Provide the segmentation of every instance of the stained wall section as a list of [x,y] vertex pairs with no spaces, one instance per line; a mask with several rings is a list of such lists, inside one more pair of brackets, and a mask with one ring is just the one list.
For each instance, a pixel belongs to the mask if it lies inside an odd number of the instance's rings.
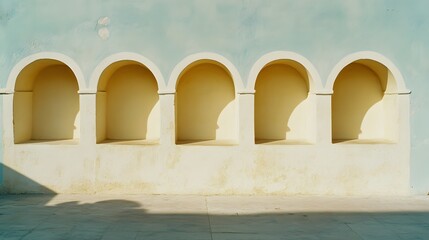
[[[15,91],[4,96],[3,106],[11,114],[4,117],[4,129],[11,129],[15,123],[15,132],[6,131],[4,139],[6,165],[55,192],[68,193],[96,192],[105,193],[198,194],[274,194],[401,195],[409,193],[409,156],[408,95],[399,93],[396,80],[398,75],[379,62],[362,58],[345,65],[333,80],[333,96],[327,89],[319,89],[314,69],[292,60],[276,60],[262,66],[255,79],[255,91],[235,89],[237,81],[225,65],[213,60],[197,60],[186,66],[177,77],[176,91],[160,86],[153,72],[142,63],[132,60],[120,60],[107,65],[96,80],[96,89],[77,89],[76,65],[72,69],[58,60],[38,60],[24,68],[17,75]],[[54,132],[44,129],[34,116],[52,118],[56,111],[69,120],[58,133],[71,132],[66,126],[76,126],[71,137],[76,138],[76,129],[80,129],[81,140],[70,145],[62,141],[52,144],[46,141]],[[11,192],[38,192],[39,190],[11,176],[4,176],[4,188]],[[348,140],[347,144],[338,144],[329,140],[339,136]],[[43,141],[35,138],[37,131],[48,134]],[[16,137],[31,144],[15,144]],[[79,126],[76,122],[79,118],[83,121]],[[328,117],[332,115],[332,128]],[[57,103],[63,108],[57,111]]]
[[[254,77],[254,89],[237,89],[237,73],[232,74],[234,66],[209,59],[214,56],[220,59],[225,59],[210,53],[198,54],[205,60],[197,60],[185,65],[173,83],[177,83],[175,91],[161,84],[155,75],[162,78],[150,63],[151,70],[140,61],[122,60],[137,58],[135,54],[122,53],[119,61],[102,61],[99,76],[94,73],[94,89],[78,89],[78,68],[71,63],[67,65],[58,60],[37,60],[22,69],[17,75],[15,90],[3,96],[3,107],[10,113],[3,118],[4,129],[16,129],[11,132],[6,130],[4,137],[5,165],[54,192],[67,193],[95,193],[200,194],[278,194],[403,195],[409,193],[409,122],[408,95],[398,92],[397,73],[375,60],[360,58],[344,65],[332,79],[333,95],[318,84],[317,73],[308,61],[295,54],[287,54],[301,60],[279,59],[263,64]],[[39,192],[40,188],[5,174],[3,188],[10,192]],[[75,139],[80,128],[79,142],[56,141],[53,145],[50,137],[55,133],[74,133],[65,137]],[[63,118],[69,121],[61,120],[63,129],[51,131],[40,124],[45,121],[54,127],[56,123],[48,121]],[[347,139],[347,144],[337,144],[332,138]],[[57,112],[63,114],[58,118],[54,117]],[[257,63],[267,60],[264,56]]]

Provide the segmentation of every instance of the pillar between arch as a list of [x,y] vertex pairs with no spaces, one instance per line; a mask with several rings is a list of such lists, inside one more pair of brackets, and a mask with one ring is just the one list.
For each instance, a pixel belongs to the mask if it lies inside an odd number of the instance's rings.
[[83,145],[88,146],[96,144],[96,126],[97,128],[96,121],[96,91],[94,90],[78,90],[80,105],[80,138],[79,142]]
[[239,104],[238,115],[239,139],[239,144],[243,146],[249,146],[254,145],[255,138],[254,131],[254,101],[255,91],[254,90],[250,91],[244,91],[238,92],[239,100],[238,98]]
[[[14,91],[9,91],[6,89],[1,89],[0,94],[1,99],[2,97],[2,111],[0,115],[2,118],[1,123],[2,121],[2,128],[3,132],[2,137],[3,148],[4,152],[4,157],[6,153],[14,143],[13,111],[13,107]],[[2,159],[5,160],[6,158]]]
[[330,145],[332,142],[332,119],[331,100],[333,92],[329,91],[323,91],[315,93],[316,109],[316,117],[315,115],[316,123],[316,129],[315,142],[319,144],[326,145]]
[[159,94],[161,121],[160,144],[167,147],[175,146],[176,131],[175,133],[176,126],[175,128],[175,91],[159,91],[158,94]]
[[410,147],[411,141],[410,134],[411,130],[410,125],[410,99],[411,91],[406,91],[408,92],[399,93],[397,94],[398,108],[398,121],[400,128],[399,126],[398,134],[397,138],[399,143],[404,144],[408,147],[408,151],[410,151]]

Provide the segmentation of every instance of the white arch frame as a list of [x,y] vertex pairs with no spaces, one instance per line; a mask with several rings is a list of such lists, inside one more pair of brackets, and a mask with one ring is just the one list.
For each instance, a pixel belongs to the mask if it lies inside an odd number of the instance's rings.
[[19,61],[12,69],[9,75],[5,91],[7,93],[14,93],[15,86],[18,76],[24,68],[36,61],[39,60],[47,59],[60,61],[70,68],[76,77],[79,88],[79,92],[86,87],[84,76],[79,66],[74,60],[67,56],[63,54],[55,52],[41,52],[26,57]]
[[243,83],[239,73],[235,66],[226,58],[218,54],[210,52],[201,52],[199,53],[193,54],[186,57],[175,66],[170,76],[166,91],[170,93],[175,93],[180,76],[187,67],[194,63],[198,61],[205,60],[214,61],[224,66],[228,70],[232,77],[234,85],[235,92],[238,93],[244,90]]
[[261,70],[268,64],[275,61],[280,60],[291,60],[296,62],[300,64],[305,68],[308,73],[309,85],[309,93],[317,93],[322,90],[322,85],[320,76],[313,64],[306,58],[301,55],[294,52],[288,51],[273,51],[275,52],[270,52],[264,55],[257,60],[252,67],[249,74],[247,84],[247,90],[251,92],[255,91],[256,80]]
[[94,70],[91,76],[89,86],[88,92],[96,93],[98,88],[99,81],[102,74],[108,67],[114,63],[121,61],[134,61],[141,64],[147,68],[154,76],[157,82],[158,86],[158,92],[163,92],[165,88],[165,84],[164,79],[161,72],[157,66],[151,61],[147,58],[139,54],[130,52],[121,52],[109,56],[102,60],[97,66]]
[[381,54],[371,51],[362,51],[354,53],[348,55],[339,61],[335,66],[329,75],[326,84],[326,89],[333,92],[333,88],[337,77],[340,72],[348,65],[356,61],[361,60],[372,60],[381,64],[385,66],[392,74],[395,80],[396,84],[396,91],[392,92],[389,92],[389,94],[409,94],[411,91],[406,88],[405,82],[401,73],[397,67],[387,58]]

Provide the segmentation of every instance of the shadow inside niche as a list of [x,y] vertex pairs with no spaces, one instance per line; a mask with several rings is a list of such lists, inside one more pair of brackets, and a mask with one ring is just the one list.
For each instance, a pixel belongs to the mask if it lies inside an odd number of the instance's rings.
[[176,142],[178,144],[202,143],[210,146],[212,142],[219,142],[227,145],[235,141],[228,141],[235,139],[234,135],[235,101],[235,93],[233,81],[229,73],[224,70],[223,68],[212,63],[202,63],[193,67],[183,74],[179,81],[175,100],[176,110],[177,137]]
[[333,143],[337,143],[351,140],[366,139],[370,136],[377,135],[382,135],[373,133],[373,131],[383,129],[382,123],[384,110],[382,103],[384,93],[380,79],[370,68],[358,63],[352,63],[344,68],[340,73],[335,81],[332,98],[332,137]]
[[255,86],[255,144],[272,143],[278,144],[292,142],[290,143],[300,142],[307,137],[302,131],[306,125],[305,119],[308,117],[309,113],[304,104],[308,97],[308,87],[305,78],[294,68],[288,65],[282,64],[274,64],[264,68],[259,74]]
[[148,69],[139,65],[128,65],[116,70],[107,83],[106,100],[107,111],[106,114],[106,140],[147,140],[149,119],[153,110],[159,101],[158,88],[156,80]]
[[71,69],[64,64],[53,60],[38,60],[27,66],[20,72],[15,86],[13,100],[14,139],[15,143],[24,143],[33,140],[40,141],[63,140],[70,140],[78,138],[79,105],[78,83],[76,77]]

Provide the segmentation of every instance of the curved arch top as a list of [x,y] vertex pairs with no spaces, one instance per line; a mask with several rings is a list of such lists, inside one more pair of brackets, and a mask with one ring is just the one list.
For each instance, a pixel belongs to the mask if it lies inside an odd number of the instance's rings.
[[391,94],[408,94],[411,92],[406,87],[405,82],[402,75],[399,70],[389,59],[382,55],[376,52],[370,51],[362,51],[354,53],[348,55],[339,61],[329,75],[326,83],[326,87],[329,91],[333,92],[334,83],[339,73],[348,65],[356,61],[361,60],[371,60],[381,64],[385,66],[391,73],[395,81],[396,88],[389,92]]
[[268,64],[275,61],[282,60],[290,60],[294,61],[298,63],[304,67],[308,73],[309,85],[309,92],[317,92],[321,90],[322,86],[320,76],[311,62],[303,56],[298,54],[294,52],[286,51],[273,51],[275,52],[270,52],[264,55],[257,60],[252,67],[250,71],[247,83],[247,90],[253,92],[255,88],[256,80],[261,70]]
[[66,65],[71,69],[75,76],[78,82],[79,90],[86,89],[86,86],[83,73],[78,65],[74,60],[67,56],[63,54],[55,52],[41,52],[26,57],[19,61],[12,69],[9,75],[6,87],[5,92],[10,93],[14,93],[15,86],[18,76],[25,67],[38,60],[47,59],[60,61]]
[[154,76],[157,82],[159,91],[162,92],[165,88],[165,84],[164,79],[158,67],[151,61],[145,57],[141,55],[135,53],[127,52],[122,52],[111,55],[100,62],[92,73],[89,85],[89,91],[96,93],[100,77],[105,69],[106,69],[112,64],[116,62],[123,61],[134,61],[141,64],[147,68]]
[[178,63],[174,68],[170,76],[169,81],[167,85],[167,91],[165,92],[173,93],[175,92],[177,84],[181,75],[186,68],[190,66],[190,65],[199,61],[206,60],[217,62],[228,70],[232,77],[236,93],[240,92],[244,89],[242,81],[240,75],[238,71],[235,67],[229,60],[222,56],[218,54],[210,52],[203,52],[194,54],[188,56]]

